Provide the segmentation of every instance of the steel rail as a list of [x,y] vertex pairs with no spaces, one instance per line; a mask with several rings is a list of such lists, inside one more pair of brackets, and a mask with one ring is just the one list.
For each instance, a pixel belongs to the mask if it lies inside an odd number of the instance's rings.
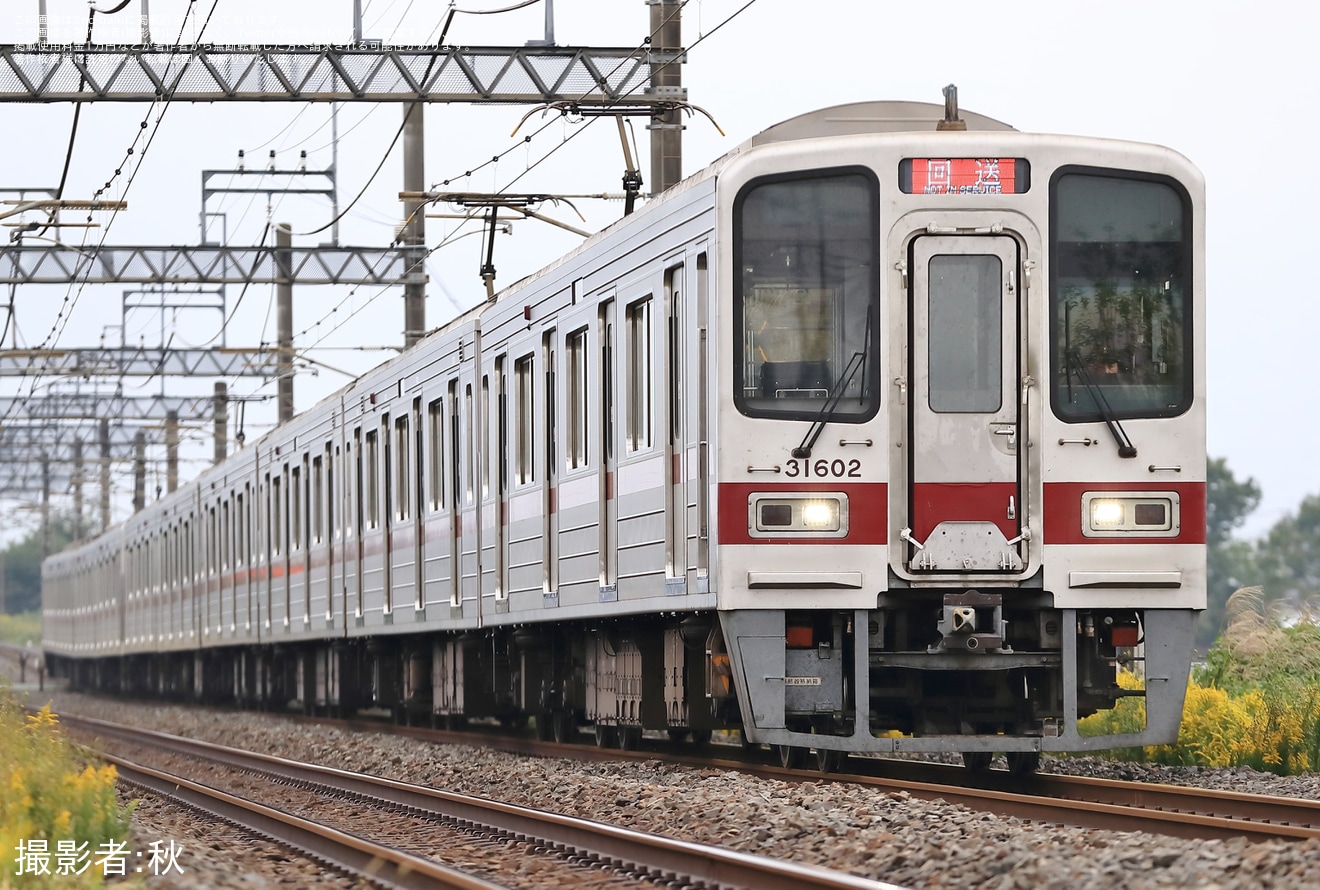
[[[1141,831],[1189,839],[1245,839],[1249,841],[1320,839],[1320,805],[1313,801],[1158,784],[1044,774],[1021,778],[999,770],[970,774],[961,767],[868,758],[847,760],[849,772],[832,773],[829,778],[889,791],[900,791],[925,800],[935,799],[1035,822],[1049,822],[1116,831]],[[762,776],[821,780],[821,773],[807,770],[786,770],[776,766],[749,767],[730,760],[727,766]],[[928,777],[928,781],[893,776],[896,771]],[[719,767],[721,762],[702,759],[704,767]]]
[[114,764],[121,780],[128,784],[186,805],[266,837],[279,844],[299,850],[311,857],[385,886],[418,890],[426,888],[452,888],[456,890],[501,890],[501,886],[407,853],[253,802],[244,800],[213,788],[109,754],[100,754],[102,758]]
[[[1066,798],[1001,790],[865,777],[847,777],[852,781],[907,793],[923,799],[937,799],[1037,822],[1047,821],[1127,832],[1135,830],[1192,839],[1223,839],[1242,838],[1253,842],[1284,839],[1303,840],[1320,838],[1320,826],[1256,821],[1236,815],[1218,815],[1174,809],[1155,809],[1135,803],[1105,803],[1094,800]],[[1267,808],[1274,807],[1277,814],[1287,811],[1296,801],[1291,799],[1261,797],[1260,806]],[[1146,785],[1148,789],[1158,788],[1166,802],[1176,800],[1179,790],[1171,786]],[[1212,791],[1196,798],[1202,802],[1217,794]]]
[[760,890],[898,890],[892,885],[837,871],[668,838],[593,821],[301,762],[88,718],[62,715],[60,719],[70,726],[81,726],[136,743],[150,743],[245,770],[273,773],[277,776],[403,807],[527,839],[533,839],[553,848],[590,856],[637,871],[726,887],[745,887]]
[[[973,774],[960,767],[914,761],[873,758],[847,759],[848,772],[833,772],[827,778],[892,791],[902,791],[923,799],[936,799],[1036,822],[1052,822],[1121,831],[1137,830],[1185,838],[1243,838],[1255,842],[1273,839],[1320,839],[1320,801],[1150,783],[1044,774],[1019,778],[999,769]],[[756,762],[756,758],[712,757],[711,752],[675,755],[655,750],[625,751],[565,745],[504,736],[494,737],[469,732],[444,734],[473,744],[496,745],[502,750],[539,756],[570,752],[585,759],[655,759],[704,768],[733,769],[763,778],[820,781],[823,774],[810,770],[791,770]],[[376,730],[434,738],[438,731],[381,725]],[[362,730],[371,725],[359,720],[347,724]]]
[[1130,806],[1191,815],[1228,816],[1237,820],[1311,832],[1287,836],[1320,838],[1320,801],[1297,798],[1280,798],[1241,792],[1076,776],[1042,774],[1034,778],[1034,785],[1051,794],[1084,803]]

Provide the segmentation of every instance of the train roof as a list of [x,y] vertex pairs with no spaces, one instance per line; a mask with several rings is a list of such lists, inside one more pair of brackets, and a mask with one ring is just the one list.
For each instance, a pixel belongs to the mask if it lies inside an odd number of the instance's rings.
[[[732,159],[758,146],[805,139],[878,133],[933,132],[946,115],[946,105],[913,101],[878,100],[843,104],[806,112],[773,125],[733,148],[676,184],[661,195],[652,196],[639,210],[656,206],[718,173]],[[513,282],[499,291],[496,302],[516,292],[528,281],[545,274],[580,253],[607,233],[626,223],[629,218],[623,217],[611,223],[548,265]],[[987,116],[954,108],[955,112],[969,131],[1017,132],[1017,128]]]
[[[811,111],[785,120],[762,131],[739,147],[748,148],[773,143],[820,137],[919,131],[934,131],[945,116],[945,105],[910,101],[869,101],[839,105]],[[968,130],[1017,131],[1011,125],[977,113],[961,110],[957,114]]]

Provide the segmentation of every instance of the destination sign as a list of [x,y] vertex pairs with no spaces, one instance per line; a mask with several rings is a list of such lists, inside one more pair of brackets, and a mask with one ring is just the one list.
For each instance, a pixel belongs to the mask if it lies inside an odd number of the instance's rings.
[[1026,159],[1006,158],[910,158],[900,162],[900,188],[906,194],[965,195],[1017,194],[1026,192],[1029,185],[1028,166]]

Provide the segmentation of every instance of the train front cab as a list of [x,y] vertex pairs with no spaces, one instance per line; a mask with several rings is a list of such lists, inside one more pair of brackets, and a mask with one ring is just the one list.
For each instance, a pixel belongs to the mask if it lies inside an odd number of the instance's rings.
[[[719,420],[718,569],[721,626],[747,737],[785,751],[961,751],[970,765],[984,765],[995,751],[1011,752],[1010,765],[1031,769],[1040,751],[1099,749],[1174,741],[1181,714],[1197,610],[1203,608],[1205,549],[1203,185],[1193,166],[1166,149],[1085,140],[966,133],[914,138],[900,147],[865,138],[836,140],[822,149],[773,146],[726,170],[720,207],[727,233],[719,333],[734,355],[719,371],[725,397]],[[1133,695],[1144,696],[1145,723],[1121,735],[1083,736],[1077,721]],[[1001,190],[933,189],[926,157],[983,178],[992,157]],[[1134,669],[1145,690],[1120,685],[1119,666]]]

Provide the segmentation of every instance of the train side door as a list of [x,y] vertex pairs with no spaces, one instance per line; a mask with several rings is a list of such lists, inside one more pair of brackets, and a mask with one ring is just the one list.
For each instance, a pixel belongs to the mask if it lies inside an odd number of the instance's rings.
[[1018,549],[1022,495],[1019,404],[1017,399],[1019,314],[1017,241],[1009,237],[936,235],[917,238],[912,247],[910,308],[911,330],[909,514],[905,568],[914,572],[967,571],[1018,572],[1023,568]]

